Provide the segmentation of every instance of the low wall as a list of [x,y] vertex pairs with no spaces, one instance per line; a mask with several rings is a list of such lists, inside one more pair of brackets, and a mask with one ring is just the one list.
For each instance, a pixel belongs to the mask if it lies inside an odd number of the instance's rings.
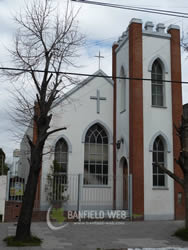
[[[14,201],[6,201],[5,204],[5,216],[4,221],[7,222],[17,222],[19,217],[20,211],[22,204],[22,202]],[[33,211],[32,221],[34,222],[45,221],[46,221],[46,211]]]
[[6,194],[7,177],[8,176],[3,176],[5,175],[1,176],[0,177],[0,214],[2,218],[2,221],[4,221],[5,206]]

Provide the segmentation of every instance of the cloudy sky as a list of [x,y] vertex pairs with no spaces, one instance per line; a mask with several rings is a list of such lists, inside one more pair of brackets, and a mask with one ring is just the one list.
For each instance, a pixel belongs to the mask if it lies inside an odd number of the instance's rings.
[[[111,75],[111,46],[126,29],[130,21],[133,17],[142,19],[144,24],[147,21],[153,21],[155,25],[160,22],[163,22],[167,28],[170,24],[175,24],[181,26],[181,35],[186,38],[188,33],[188,19],[169,16],[165,16],[110,8],[78,3],[73,2],[72,5],[76,11],[76,9],[80,8],[78,16],[80,31],[86,35],[87,41],[86,46],[80,50],[81,56],[79,62],[82,67],[76,70],[80,72],[91,74],[98,70],[98,61],[95,57],[100,50],[104,58],[101,63],[101,67],[107,74]],[[11,163],[12,159],[12,153],[15,148],[19,148],[19,138],[14,137],[16,129],[15,124],[12,123],[8,114],[12,112],[10,106],[12,102],[12,96],[11,94],[12,88],[10,83],[0,78],[0,82],[1,86],[0,91],[0,145],[6,153],[8,162]],[[13,15],[24,8],[24,0],[0,0],[0,65],[6,66],[10,67],[10,58],[7,51],[7,48],[11,48],[15,32],[17,28],[12,18]],[[156,1],[146,0],[97,0],[100,1],[135,6],[170,10],[177,11],[188,12],[188,0],[183,0],[176,1],[168,0],[160,0]],[[182,50],[182,72],[183,80],[188,81],[188,54]],[[188,102],[188,85],[183,86],[183,101],[184,103]],[[60,12],[63,7],[62,0],[53,0],[54,4],[59,4],[58,8]],[[29,2],[30,0],[25,1]]]

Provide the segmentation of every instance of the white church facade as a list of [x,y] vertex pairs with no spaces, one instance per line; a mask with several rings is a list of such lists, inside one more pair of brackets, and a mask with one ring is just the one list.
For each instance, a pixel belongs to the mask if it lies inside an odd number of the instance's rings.
[[[113,79],[108,78],[106,74],[101,70],[86,79],[67,93],[65,97],[55,104],[52,110],[53,117],[51,124],[52,130],[61,127],[66,127],[66,129],[49,137],[45,145],[45,150],[43,158],[42,169],[38,188],[39,206],[41,210],[46,209],[49,205],[46,192],[47,184],[47,178],[54,161],[61,166],[61,171],[66,177],[65,181],[68,198],[67,203],[67,209],[76,210],[78,203],[77,198],[80,194],[80,209],[122,209],[131,210],[132,214],[136,214],[146,220],[155,219],[178,219],[184,217],[184,196],[182,188],[170,178],[161,172],[153,163],[157,162],[164,165],[170,170],[182,175],[174,160],[178,158],[179,148],[179,142],[174,127],[179,125],[182,111],[182,94],[181,85],[170,81],[181,81],[180,31],[178,26],[171,25],[165,30],[164,24],[158,24],[155,30],[152,22],[148,22],[143,26],[141,19],[132,19],[127,29],[113,46],[112,51],[112,73]],[[26,161],[22,160],[20,175],[27,177]],[[24,142],[22,141],[21,150],[24,150]],[[79,185],[80,185],[82,193],[78,194]]]

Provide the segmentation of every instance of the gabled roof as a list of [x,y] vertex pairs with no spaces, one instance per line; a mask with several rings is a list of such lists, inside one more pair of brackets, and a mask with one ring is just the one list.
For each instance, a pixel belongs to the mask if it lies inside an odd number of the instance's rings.
[[93,75],[88,77],[73,88],[62,96],[58,101],[53,104],[52,108],[56,107],[58,105],[63,101],[69,97],[74,93],[80,89],[84,86],[86,85],[96,77],[98,76],[100,77],[104,76],[106,81],[113,86],[113,82],[110,78],[106,78],[107,76],[107,74],[103,71],[100,69],[93,74]]

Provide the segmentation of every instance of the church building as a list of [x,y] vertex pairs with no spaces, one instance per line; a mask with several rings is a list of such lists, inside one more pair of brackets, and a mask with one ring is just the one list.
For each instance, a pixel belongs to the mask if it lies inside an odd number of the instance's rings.
[[[48,193],[48,175],[54,160],[61,168],[61,172],[64,177],[63,181],[66,186],[64,192],[68,197],[65,205],[68,210],[87,209],[118,209],[127,210],[132,216],[136,215],[145,220],[159,220],[180,219],[184,218],[184,194],[181,187],[154,165],[155,162],[162,164],[168,169],[181,176],[181,171],[174,159],[178,159],[180,149],[179,140],[173,125],[179,126],[182,112],[182,91],[181,84],[172,81],[181,81],[180,27],[172,24],[167,28],[160,22],[155,28],[152,22],[148,22],[144,25],[140,19],[132,19],[127,29],[112,46],[112,80],[100,69],[68,92],[65,96],[54,105],[51,111],[53,115],[50,129],[56,129],[64,126],[68,129],[52,134],[46,141],[44,155],[38,191],[39,201],[38,205],[41,210],[49,208]],[[21,164],[20,174],[27,178],[28,170],[23,158]],[[22,140],[21,151],[25,147]]]

